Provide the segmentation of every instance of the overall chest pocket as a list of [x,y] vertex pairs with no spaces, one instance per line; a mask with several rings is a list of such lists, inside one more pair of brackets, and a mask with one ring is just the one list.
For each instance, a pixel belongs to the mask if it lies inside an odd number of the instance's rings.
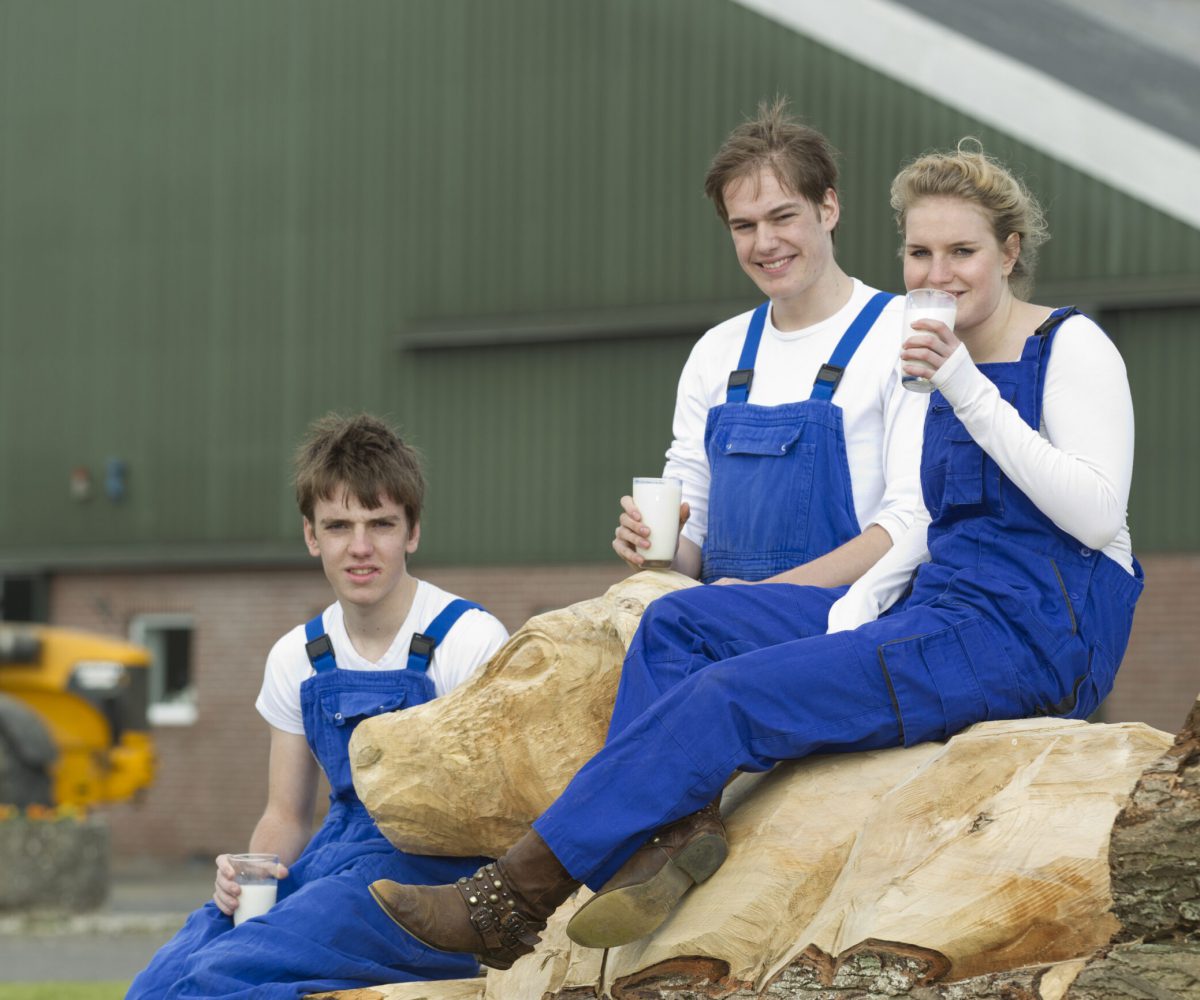
[[723,428],[712,452],[712,480],[710,491],[709,551],[773,551],[802,547],[807,534],[808,510],[816,460],[816,445],[802,439],[804,426],[802,421],[762,425],[733,424]]
[[322,715],[327,723],[336,728],[355,725],[365,719],[404,708],[408,701],[408,692],[404,690],[379,690],[377,691],[345,691],[323,695],[321,702]]
[[[922,486],[927,507],[934,516],[950,514],[959,515],[975,513],[986,507],[994,513],[1003,513],[1003,500],[1000,490],[1001,473],[998,465],[988,457],[954,413],[950,403],[939,393],[927,412],[924,449],[930,460],[930,467],[922,472]],[[1016,396],[1017,386],[1013,383],[996,383],[1003,399],[1011,404]]]
[[722,429],[717,442],[718,454],[734,457],[761,458],[779,458],[795,451],[803,428],[802,421],[763,425],[734,423]]

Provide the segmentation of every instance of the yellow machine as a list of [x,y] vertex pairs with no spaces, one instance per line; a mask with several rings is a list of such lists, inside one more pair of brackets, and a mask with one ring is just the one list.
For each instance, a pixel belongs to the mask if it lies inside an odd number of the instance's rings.
[[156,760],[147,722],[147,699],[150,652],[141,646],[92,633],[57,627],[0,622],[0,801],[24,805],[40,800],[45,804],[87,806],[126,800],[153,782]]

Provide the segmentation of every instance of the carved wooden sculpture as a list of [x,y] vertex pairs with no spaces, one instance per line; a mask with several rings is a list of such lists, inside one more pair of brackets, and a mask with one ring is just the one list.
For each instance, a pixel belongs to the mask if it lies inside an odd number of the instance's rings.
[[[722,801],[732,849],[723,869],[691,893],[655,935],[607,953],[582,949],[565,938],[564,923],[587,889],[556,913],[539,948],[508,971],[468,982],[408,984],[335,994],[345,1000],[576,1000],[586,997],[852,999],[879,996],[1040,1000],[1194,996],[1200,981],[1200,708],[1170,752],[1171,737],[1140,724],[1100,725],[1049,719],[979,724],[944,743],[791,762],[765,775],[740,775]],[[672,574],[638,574],[597,600],[532,619],[470,684],[440,701],[361,727],[353,745],[358,790],[391,838],[409,849],[498,854],[517,838],[602,740],[621,656],[646,600],[686,581]],[[422,780],[395,792],[388,776],[423,770]],[[1115,818],[1128,800],[1113,839],[1115,880],[1110,878],[1109,840]],[[1155,867],[1154,856],[1165,844],[1172,864]],[[1152,886],[1152,898],[1135,903],[1143,886]],[[1112,886],[1121,890],[1114,914]]]
[[446,696],[404,712],[368,719],[356,729],[350,748],[356,791],[386,836],[400,848],[417,853],[496,857],[513,844],[561,791],[581,765],[602,746],[625,653],[647,603],[664,593],[697,583],[678,573],[647,571],[614,585],[601,597],[537,616],[516,632],[474,678]]

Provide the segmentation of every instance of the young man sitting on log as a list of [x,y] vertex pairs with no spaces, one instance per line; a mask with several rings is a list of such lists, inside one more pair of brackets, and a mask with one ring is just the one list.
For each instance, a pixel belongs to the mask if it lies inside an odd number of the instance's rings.
[[[278,855],[278,901],[264,915],[237,922],[241,892],[229,855],[218,856],[214,899],[197,911],[133,982],[127,999],[282,1000],[319,992],[414,980],[463,978],[477,974],[477,963],[469,955],[449,955],[397,934],[364,889],[380,878],[435,884],[470,873],[485,859],[418,856],[397,852],[380,832],[353,790],[348,752],[351,734],[363,719],[427,702],[464,682],[508,637],[503,625],[483,609],[408,574],[407,557],[417,550],[425,484],[416,452],[379,419],[364,414],[350,419],[331,415],[316,422],[296,456],[295,483],[305,542],[311,555],[319,558],[336,600],[320,614],[284,635],[270,652],[257,707],[271,732],[267,806],[250,839],[249,852]],[[318,832],[310,838],[318,776],[322,770],[332,787],[328,815]]]
[[[841,217],[836,153],[824,135],[788,116],[781,99],[732,131],[716,154],[705,179],[705,190],[729,233],[738,263],[767,301],[710,329],[695,345],[679,379],[670,446],[663,475],[682,481],[681,534],[672,568],[704,582],[782,582],[830,589],[850,584],[878,560],[911,526],[919,500],[920,430],[928,398],[902,390],[896,359],[901,340],[902,299],[869,286],[842,270],[835,253],[835,234]],[[650,532],[631,496],[625,496],[612,548],[632,569],[642,569]],[[813,590],[811,615],[824,622],[834,595]]]

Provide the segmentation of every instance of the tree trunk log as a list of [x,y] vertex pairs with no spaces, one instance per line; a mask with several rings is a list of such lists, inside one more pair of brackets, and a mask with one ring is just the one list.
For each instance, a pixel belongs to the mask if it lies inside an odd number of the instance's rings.
[[691,892],[655,935],[605,954],[572,946],[562,929],[572,904],[556,915],[541,947],[506,973],[489,973],[488,1000],[586,996],[602,983],[617,997],[756,996],[769,989],[780,997],[899,995],[970,979],[1012,978],[1009,972],[1077,960],[1104,946],[1118,927],[1111,915],[1106,848],[1112,822],[1138,776],[1170,743],[1167,736],[1142,725],[1094,726],[1078,722],[1045,720],[977,725],[944,744],[810,759],[782,765],[767,775],[743,775],[728,789],[724,804],[731,845],[730,857],[714,877]]
[[[553,917],[537,950],[507,971],[468,981],[404,984],[323,995],[350,1000],[685,1000],[775,997],[790,1000],[873,1000],[889,996],[926,1000],[1152,1000],[1200,997],[1200,747],[1200,702],[1177,740],[1141,724],[1100,725],[1047,719],[978,724],[944,743],[786,762],[767,774],[738,776],[721,803],[732,844],[728,860],[712,879],[693,890],[655,935],[609,952],[581,949],[565,937],[565,921],[588,894],[584,888]],[[391,839],[412,849],[496,855],[517,838],[602,740],[621,658],[645,602],[679,583],[672,574],[638,574],[598,600],[535,618],[496,655],[480,677],[444,699],[386,720],[354,746],[357,785]],[[398,793],[385,787],[407,770],[416,778]],[[485,821],[473,824],[479,794],[487,804]]]

